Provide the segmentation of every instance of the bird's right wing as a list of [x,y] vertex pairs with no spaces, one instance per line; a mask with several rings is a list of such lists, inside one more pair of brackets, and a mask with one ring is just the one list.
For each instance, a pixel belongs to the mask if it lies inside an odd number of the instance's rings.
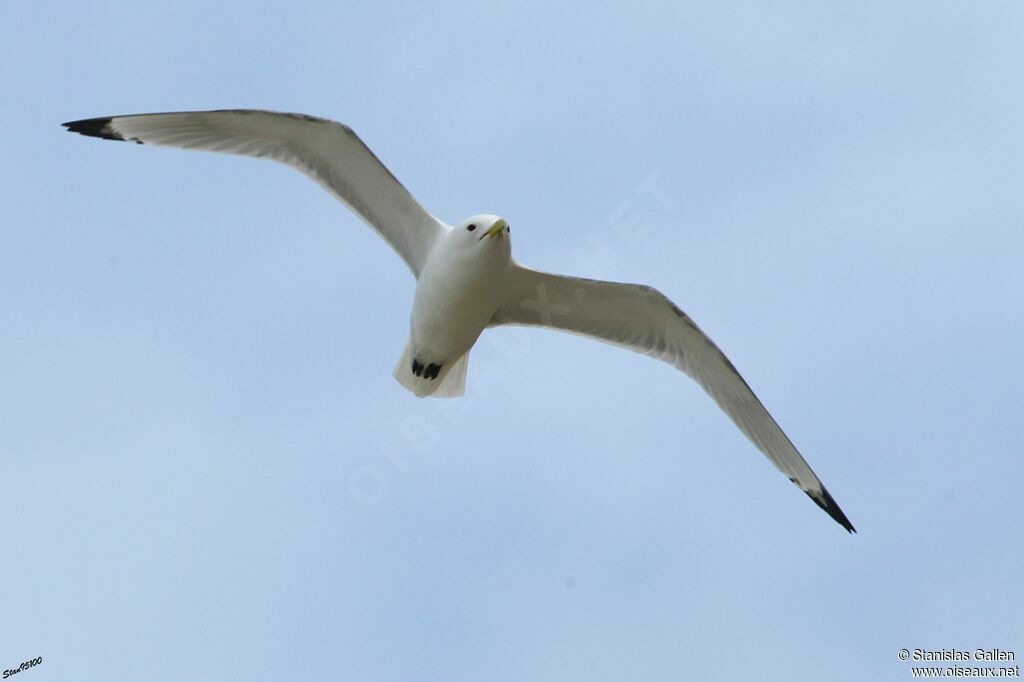
[[312,116],[256,110],[221,110],[215,111],[144,114],[86,119],[62,124],[70,131],[95,137],[156,145],[230,153],[271,159],[288,164],[316,180],[344,203],[388,241],[418,277],[434,243],[450,229],[421,206],[350,128],[340,123]]
[[583,335],[665,361],[692,377],[772,463],[837,522],[852,533],[853,526],[807,463],[728,359],[688,316],[659,291],[648,286],[562,276],[536,271],[514,264],[507,298],[495,315],[493,324],[514,324],[547,327]]

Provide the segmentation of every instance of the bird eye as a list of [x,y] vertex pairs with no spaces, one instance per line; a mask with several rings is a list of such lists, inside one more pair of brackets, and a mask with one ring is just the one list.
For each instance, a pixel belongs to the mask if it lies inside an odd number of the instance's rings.
[[471,232],[475,230],[476,229],[476,225],[474,224],[470,224],[467,228],[467,230]]
[[506,232],[510,234],[511,228],[510,230],[510,226],[506,225]]

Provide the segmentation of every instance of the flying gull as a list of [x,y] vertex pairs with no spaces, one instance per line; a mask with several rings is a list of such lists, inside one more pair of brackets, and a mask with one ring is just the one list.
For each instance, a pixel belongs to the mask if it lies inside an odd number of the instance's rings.
[[275,160],[291,165],[320,183],[380,234],[397,251],[417,278],[409,337],[394,373],[396,380],[417,396],[454,397],[463,395],[470,350],[485,328],[502,325],[540,326],[583,335],[665,361],[693,378],[774,465],[851,534],[856,530],[813,471],[725,355],[682,310],[658,290],[645,285],[610,282],[545,273],[522,266],[511,257],[510,228],[505,219],[491,214],[474,215],[452,228],[424,209],[350,128],[340,123],[307,115],[251,110],[225,110],[132,115],[85,119],[62,124],[71,132],[113,140],[238,154]]

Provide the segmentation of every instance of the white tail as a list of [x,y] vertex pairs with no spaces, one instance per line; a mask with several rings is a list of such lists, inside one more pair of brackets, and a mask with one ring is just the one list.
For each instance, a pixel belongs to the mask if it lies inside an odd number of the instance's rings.
[[436,378],[430,379],[415,375],[412,371],[412,358],[411,342],[407,341],[401,357],[394,370],[393,375],[400,384],[418,397],[454,398],[463,396],[465,392],[465,380],[467,372],[469,355],[468,351],[453,363],[445,363]]

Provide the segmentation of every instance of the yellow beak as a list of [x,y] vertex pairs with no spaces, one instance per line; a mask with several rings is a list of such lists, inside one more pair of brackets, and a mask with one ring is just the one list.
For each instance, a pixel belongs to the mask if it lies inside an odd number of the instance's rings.
[[501,234],[503,230],[507,227],[507,223],[505,219],[499,219],[479,238],[481,240],[486,237],[493,237]]

